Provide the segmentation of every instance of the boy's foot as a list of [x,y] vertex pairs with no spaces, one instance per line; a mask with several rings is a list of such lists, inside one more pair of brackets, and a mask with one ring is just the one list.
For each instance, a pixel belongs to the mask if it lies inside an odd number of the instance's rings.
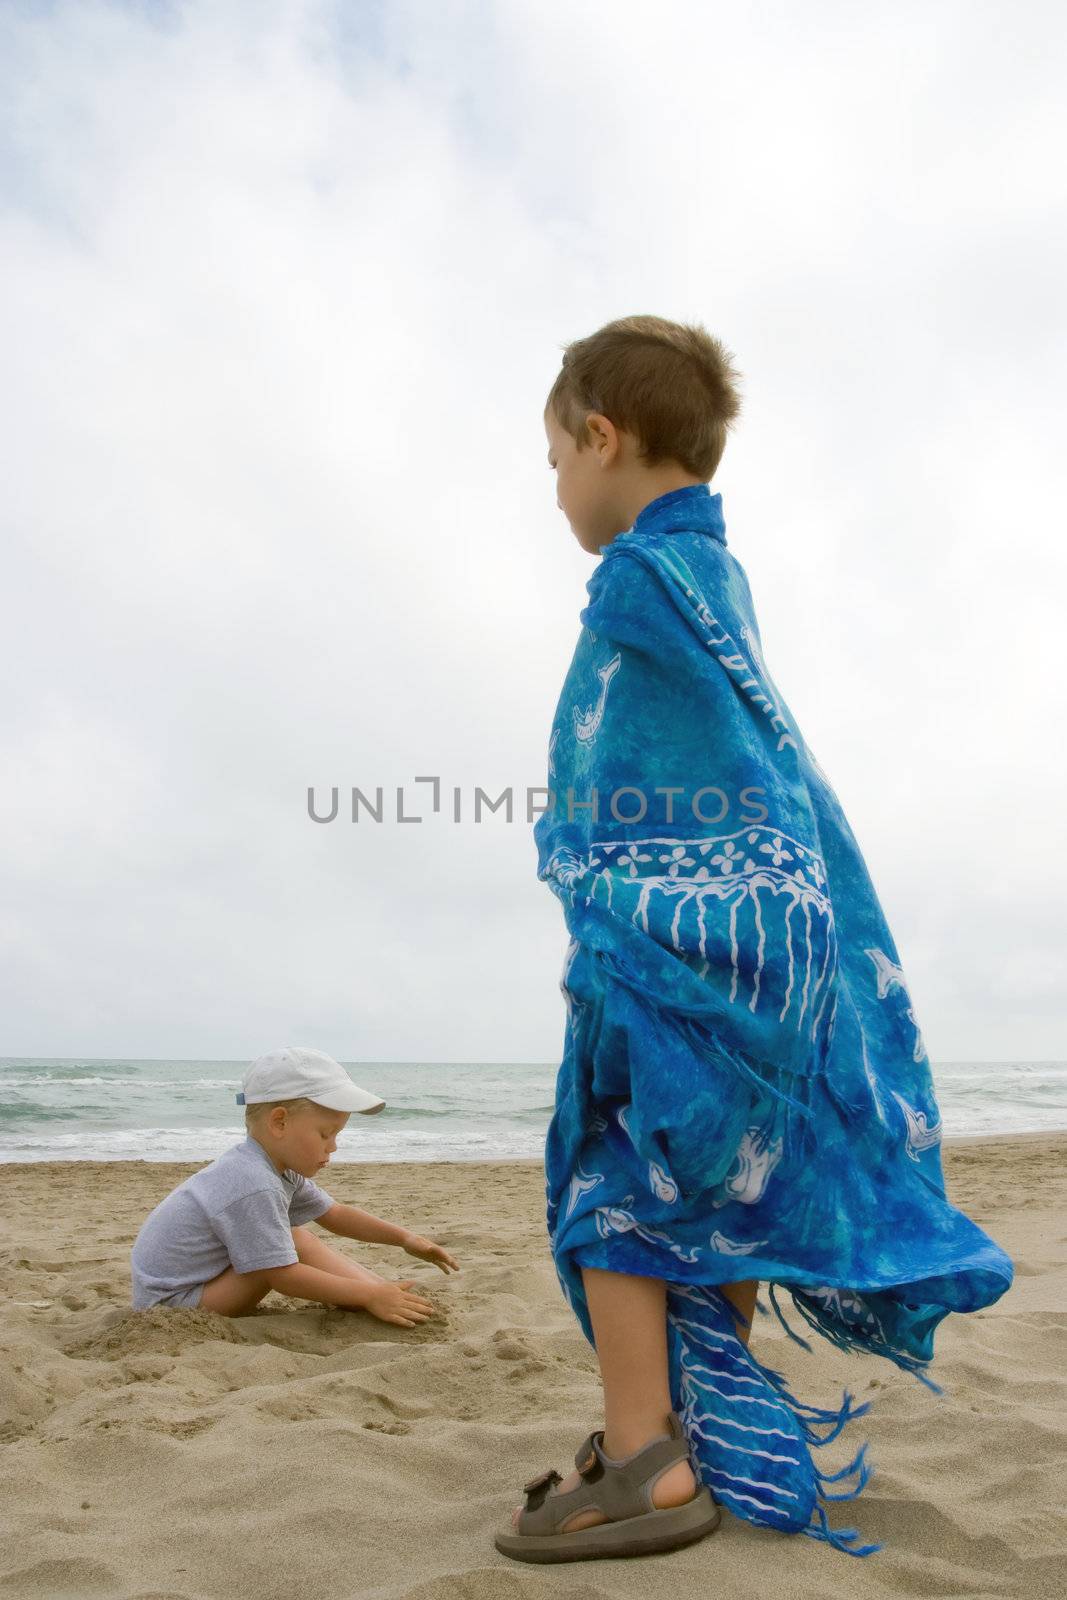
[[[652,1488],[652,1502],[659,1509],[681,1505],[693,1499],[699,1489],[688,1461],[680,1461],[663,1473]],[[610,1520],[598,1509],[590,1508],[576,1513],[565,1522],[559,1532],[564,1533],[578,1531]],[[581,1481],[581,1474],[573,1469],[556,1487],[555,1492],[562,1494],[577,1488]],[[518,1520],[523,1508],[519,1505],[513,1512],[511,1520],[513,1528],[517,1530]]]

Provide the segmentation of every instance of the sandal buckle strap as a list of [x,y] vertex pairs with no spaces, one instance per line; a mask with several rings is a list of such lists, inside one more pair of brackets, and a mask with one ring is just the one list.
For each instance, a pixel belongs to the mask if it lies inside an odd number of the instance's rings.
[[668,1417],[665,1437],[659,1437],[623,1460],[614,1463],[603,1456],[603,1430],[590,1434],[574,1457],[581,1479],[579,1486],[563,1495],[551,1492],[563,1479],[555,1468],[547,1469],[525,1483],[526,1500],[519,1526],[520,1532],[529,1537],[555,1534],[571,1515],[588,1507],[595,1507],[610,1521],[621,1521],[655,1510],[651,1496],[652,1484],[669,1466],[690,1456],[687,1437],[675,1412]]
[[574,1457],[575,1467],[586,1482],[595,1482],[603,1476],[604,1468],[596,1446],[602,1436],[602,1430],[588,1436]]
[[555,1468],[547,1469],[524,1484],[524,1492],[527,1497],[527,1510],[534,1510],[541,1505],[549,1489],[555,1484],[563,1480],[560,1474]]

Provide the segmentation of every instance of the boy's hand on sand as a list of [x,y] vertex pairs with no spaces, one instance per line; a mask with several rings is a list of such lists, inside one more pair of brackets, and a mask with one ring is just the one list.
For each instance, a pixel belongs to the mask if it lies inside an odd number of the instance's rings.
[[414,1326],[428,1319],[435,1312],[432,1304],[411,1291],[415,1280],[406,1280],[398,1283],[382,1282],[364,1303],[363,1308],[380,1320],[402,1326]]
[[459,1267],[454,1257],[440,1245],[427,1238],[409,1232],[402,1246],[406,1252],[436,1265],[447,1275],[449,1268],[458,1272]]

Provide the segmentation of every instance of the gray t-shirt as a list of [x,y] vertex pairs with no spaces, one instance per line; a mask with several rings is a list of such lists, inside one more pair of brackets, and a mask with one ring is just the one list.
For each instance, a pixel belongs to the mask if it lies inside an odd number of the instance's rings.
[[132,1307],[139,1310],[168,1299],[191,1306],[199,1300],[199,1287],[232,1265],[238,1274],[299,1261],[290,1229],[318,1218],[334,1203],[331,1196],[309,1179],[288,1168],[280,1175],[263,1146],[250,1135],[185,1180],[157,1205],[143,1223],[131,1250]]

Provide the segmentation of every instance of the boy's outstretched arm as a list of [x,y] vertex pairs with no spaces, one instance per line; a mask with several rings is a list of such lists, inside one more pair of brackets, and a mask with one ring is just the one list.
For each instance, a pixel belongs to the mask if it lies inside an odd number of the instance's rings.
[[434,1307],[420,1295],[411,1279],[397,1284],[381,1280],[364,1282],[322,1270],[303,1261],[263,1270],[262,1276],[271,1288],[285,1295],[353,1309],[365,1309],[380,1320],[410,1326],[426,1321],[434,1312]]
[[458,1271],[459,1267],[454,1257],[440,1245],[397,1224],[391,1223],[353,1206],[337,1202],[314,1221],[337,1235],[367,1242],[381,1243],[398,1246],[410,1254],[434,1263],[447,1273],[449,1268]]

